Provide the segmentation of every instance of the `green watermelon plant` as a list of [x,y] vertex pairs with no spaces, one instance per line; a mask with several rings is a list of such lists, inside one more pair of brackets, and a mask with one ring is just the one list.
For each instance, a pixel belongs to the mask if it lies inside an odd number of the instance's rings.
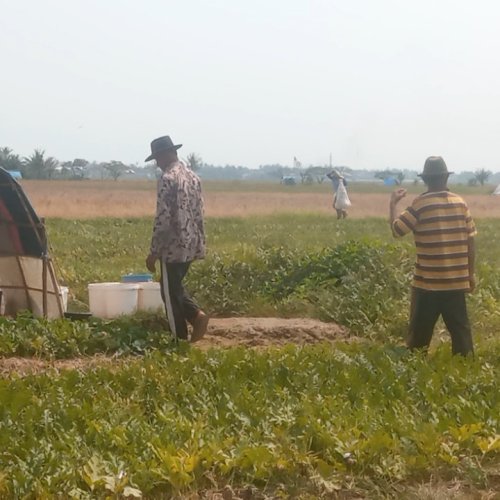
[[[109,321],[93,319],[88,322],[44,321],[23,313],[15,319],[0,318],[0,355],[49,359],[114,355],[114,362],[71,369],[44,368],[31,374],[3,371],[0,380],[0,498],[167,498],[233,491],[232,496],[327,498],[343,497],[406,498],[415,485],[432,481],[465,485],[470,492],[481,490],[491,497],[499,487],[500,451],[500,273],[500,251],[491,242],[500,239],[500,222],[492,220],[478,221],[478,290],[469,300],[477,348],[475,358],[452,357],[439,331],[431,355],[408,353],[401,343],[407,320],[408,294],[413,258],[412,242],[393,242],[385,220],[349,220],[341,224],[325,216],[291,214],[273,217],[207,220],[209,256],[193,266],[189,282],[198,299],[215,315],[257,315],[310,316],[345,325],[358,340],[298,348],[294,346],[258,351],[239,348],[204,352],[185,344],[173,345],[164,316],[140,315]],[[61,273],[73,292],[73,306],[86,307],[86,283],[118,280],[123,273],[142,271],[151,227],[150,219],[48,222],[50,237]]]

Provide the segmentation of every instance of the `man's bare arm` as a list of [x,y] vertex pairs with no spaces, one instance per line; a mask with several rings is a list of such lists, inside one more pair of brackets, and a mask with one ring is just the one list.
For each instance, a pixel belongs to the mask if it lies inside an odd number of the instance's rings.
[[390,209],[389,220],[392,230],[393,224],[397,217],[397,205],[401,199],[402,199],[406,196],[407,192],[405,189],[401,188],[392,193],[390,203]]

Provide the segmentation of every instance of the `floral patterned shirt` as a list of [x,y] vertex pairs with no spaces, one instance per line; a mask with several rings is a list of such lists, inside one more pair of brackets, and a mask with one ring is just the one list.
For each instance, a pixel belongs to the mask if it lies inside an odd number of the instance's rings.
[[158,183],[157,209],[151,245],[151,254],[163,259],[168,263],[174,263],[191,262],[205,257],[205,237],[203,216],[204,210],[200,178],[182,162],[178,160],[164,172]]

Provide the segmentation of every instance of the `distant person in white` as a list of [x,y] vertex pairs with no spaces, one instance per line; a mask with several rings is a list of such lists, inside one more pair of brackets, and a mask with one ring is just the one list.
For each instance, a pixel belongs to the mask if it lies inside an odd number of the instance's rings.
[[345,179],[337,170],[333,170],[333,171],[327,174],[327,176],[332,182],[334,193],[333,206],[336,211],[337,215],[337,219],[344,219],[347,217],[348,213],[346,208],[336,208],[337,202],[338,191],[341,184],[341,182],[345,189],[346,185],[347,187],[347,183]]

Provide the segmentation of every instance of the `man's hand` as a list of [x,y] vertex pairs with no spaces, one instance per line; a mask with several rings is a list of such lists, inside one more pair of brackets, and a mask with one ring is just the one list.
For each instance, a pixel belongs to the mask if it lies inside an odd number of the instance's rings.
[[391,198],[391,205],[395,205],[404,198],[407,194],[407,190],[403,188],[398,189],[392,193]]
[[149,271],[154,274],[156,271],[156,263],[158,259],[158,257],[154,255],[151,254],[147,257],[146,262],[146,266]]
[[476,279],[475,275],[471,275],[470,278],[469,284],[470,282],[470,284],[468,292],[471,293],[472,293],[475,291],[476,287]]

